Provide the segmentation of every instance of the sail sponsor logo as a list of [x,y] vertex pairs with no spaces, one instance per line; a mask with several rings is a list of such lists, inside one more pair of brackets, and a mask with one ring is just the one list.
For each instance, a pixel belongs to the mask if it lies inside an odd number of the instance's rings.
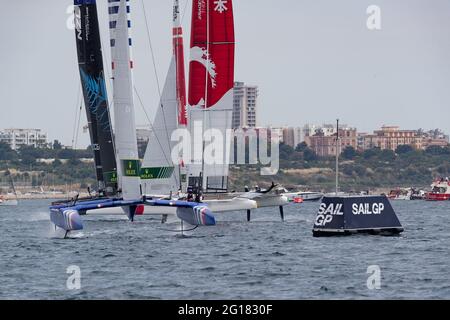
[[81,41],[82,40],[82,26],[81,13],[80,6],[74,6],[74,20],[77,39]]
[[321,227],[322,227],[332,222],[334,216],[341,216],[344,214],[343,209],[343,204],[341,203],[332,203],[330,204],[322,203],[319,208],[318,215],[316,218],[315,225]]
[[109,184],[110,183],[116,183],[118,182],[117,173],[116,171],[111,171],[113,172],[105,172],[104,175],[103,173],[105,182]]
[[139,160],[124,160],[122,161],[124,176],[131,177],[139,177],[139,170],[140,164]]
[[228,11],[228,6],[227,8],[228,0],[218,0],[213,2],[215,6],[214,11],[218,12],[222,14],[223,12]]
[[382,214],[386,206],[382,203],[363,203],[357,204],[359,203],[354,203],[352,206],[352,213],[355,215],[373,215],[371,214],[377,215]]
[[205,0],[198,0],[197,5],[197,16],[198,20],[202,20],[203,18],[203,14],[206,10],[206,4]]
[[176,0],[173,8],[173,22],[176,22],[178,18],[180,13],[179,10],[179,2],[177,1]]
[[140,171],[140,175],[141,179],[146,180],[162,179],[166,179],[171,178],[174,172],[175,168],[173,167],[157,167],[153,168],[142,168]]
[[90,33],[90,16],[89,7],[86,7],[85,20],[85,35],[86,41],[89,41]]

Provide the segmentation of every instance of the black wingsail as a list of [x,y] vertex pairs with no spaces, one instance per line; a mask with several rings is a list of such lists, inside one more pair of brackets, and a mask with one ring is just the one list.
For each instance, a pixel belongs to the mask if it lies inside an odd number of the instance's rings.
[[112,130],[105,79],[101,45],[100,31],[99,27],[96,0],[74,0],[75,20],[75,28],[79,67],[90,135],[96,169],[96,174],[99,190],[105,192],[110,195],[117,193],[117,170]]

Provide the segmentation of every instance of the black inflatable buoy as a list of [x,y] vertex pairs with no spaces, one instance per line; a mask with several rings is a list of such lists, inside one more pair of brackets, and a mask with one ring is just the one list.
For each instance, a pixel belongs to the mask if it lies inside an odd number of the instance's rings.
[[313,236],[317,237],[324,236],[350,235],[357,233],[364,233],[384,235],[394,235],[403,232],[404,230],[391,205],[387,196],[325,196],[322,200],[315,222],[313,229]]

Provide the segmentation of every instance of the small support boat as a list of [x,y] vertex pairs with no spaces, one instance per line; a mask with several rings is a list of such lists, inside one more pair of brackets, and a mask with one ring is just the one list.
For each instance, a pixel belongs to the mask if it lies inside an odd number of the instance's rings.
[[428,192],[425,197],[425,200],[430,201],[445,201],[450,200],[450,181],[448,177],[445,179],[440,179],[436,181],[431,185],[432,189],[431,192]]

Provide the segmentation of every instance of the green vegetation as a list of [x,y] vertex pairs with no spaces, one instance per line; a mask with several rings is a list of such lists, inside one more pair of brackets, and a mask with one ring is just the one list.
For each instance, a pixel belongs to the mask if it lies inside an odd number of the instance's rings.
[[[444,148],[438,147],[431,147],[426,150],[416,150],[409,146],[400,146],[395,152],[388,150],[372,149],[360,152],[351,147],[347,147],[343,152],[340,158],[340,186],[343,191],[355,191],[370,190],[382,188],[409,187],[428,187],[434,178],[450,176],[450,145]],[[282,184],[288,187],[303,186],[316,190],[332,191],[334,187],[335,181],[335,158],[319,158],[306,144],[302,143],[295,150],[289,146],[281,144],[280,149],[280,170],[277,176],[260,176],[258,166],[232,166],[231,185],[236,189],[242,189],[244,185],[267,185],[274,181]]]
[[[17,185],[38,187],[43,186],[49,187],[70,184],[95,185],[95,179],[94,162],[83,162],[82,159],[92,159],[92,150],[88,149],[84,150],[80,150],[64,149],[58,141],[55,141],[54,148],[36,148],[28,146],[20,148],[18,151],[11,150],[8,144],[0,143],[0,171],[6,172],[9,167],[14,180]],[[4,186],[9,184],[9,178],[0,173],[0,185]]]
[[[438,147],[431,147],[424,151],[416,150],[409,146],[400,146],[396,151],[373,149],[360,152],[348,147],[342,152],[340,164],[340,183],[343,191],[358,191],[370,189],[403,187],[428,187],[434,178],[450,176],[450,146],[444,148]],[[9,167],[15,183],[23,186],[48,187],[75,184],[80,184],[82,189],[90,185],[95,186],[95,175],[93,162],[83,160],[92,158],[92,150],[75,150],[63,148],[59,142],[55,141],[52,148],[39,149],[32,147],[24,147],[17,151],[12,151],[8,145],[0,142],[0,172],[5,172]],[[261,186],[268,185],[273,181],[283,184],[287,187],[302,186],[315,190],[331,191],[334,187],[335,175],[335,161],[334,157],[326,158],[320,158],[303,142],[294,149],[284,144],[280,145],[280,170],[276,176],[261,176],[260,172],[261,166],[231,166],[230,183],[231,189],[242,190],[245,185],[252,186],[257,184]],[[0,185],[7,185],[9,177],[4,174],[0,174]],[[47,159],[44,163],[41,159]]]

